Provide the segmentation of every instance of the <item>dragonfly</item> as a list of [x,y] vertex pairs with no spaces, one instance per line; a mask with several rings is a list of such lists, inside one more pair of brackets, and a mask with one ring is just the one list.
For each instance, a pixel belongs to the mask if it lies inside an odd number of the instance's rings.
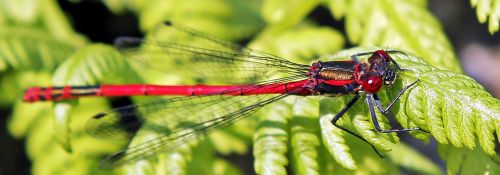
[[[391,108],[404,93],[418,82],[418,80],[402,88],[388,106],[384,107],[377,94],[383,87],[393,85],[399,72],[404,71],[390,55],[406,53],[396,50],[377,50],[353,54],[347,60],[327,61],[316,61],[309,65],[295,63],[271,54],[255,50],[205,34],[196,30],[169,22],[165,22],[163,28],[175,37],[185,36],[189,41],[176,38],[165,41],[128,37],[117,38],[116,46],[132,56],[129,58],[153,69],[165,69],[165,64],[175,63],[196,75],[209,80],[220,79],[233,83],[229,85],[210,85],[206,84],[186,85],[121,84],[105,84],[89,86],[71,86],[33,87],[26,90],[23,98],[24,102],[58,101],[85,97],[148,96],[174,96],[151,102],[120,107],[99,113],[89,119],[86,125],[87,132],[94,137],[105,138],[130,138],[141,128],[148,125],[163,128],[158,131],[159,136],[130,147],[107,157],[100,163],[104,167],[115,167],[169,151],[187,142],[204,136],[213,131],[247,117],[267,105],[290,96],[320,96],[335,97],[345,95],[353,95],[352,99],[332,118],[331,124],[375,147],[362,137],[336,122],[364,95],[375,129],[381,133],[402,132],[420,130],[419,128],[396,128],[385,130],[381,128],[375,110],[377,109],[385,116],[391,116]],[[364,61],[360,61],[360,57],[369,57]]]

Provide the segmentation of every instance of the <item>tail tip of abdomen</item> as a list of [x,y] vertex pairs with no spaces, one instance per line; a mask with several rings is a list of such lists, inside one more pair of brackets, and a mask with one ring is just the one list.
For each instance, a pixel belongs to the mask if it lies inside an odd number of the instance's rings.
[[23,102],[34,102],[39,101],[41,100],[40,96],[42,89],[43,88],[37,87],[33,87],[26,90],[23,96]]

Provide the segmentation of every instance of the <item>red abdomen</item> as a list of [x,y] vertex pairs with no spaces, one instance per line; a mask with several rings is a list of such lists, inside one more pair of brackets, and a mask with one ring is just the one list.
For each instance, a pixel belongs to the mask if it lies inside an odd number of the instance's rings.
[[216,85],[168,86],[143,84],[123,85],[109,85],[87,86],[75,86],[53,87],[34,87],[26,90],[22,100],[26,102],[47,101],[56,101],[83,97],[88,96],[104,96],[108,97],[119,96],[158,96],[162,95],[181,96],[216,95],[247,95],[270,94],[282,94],[289,93],[295,95],[307,95],[311,94],[306,86],[311,80],[302,80],[293,82],[270,84],[240,85],[232,85],[224,86]]

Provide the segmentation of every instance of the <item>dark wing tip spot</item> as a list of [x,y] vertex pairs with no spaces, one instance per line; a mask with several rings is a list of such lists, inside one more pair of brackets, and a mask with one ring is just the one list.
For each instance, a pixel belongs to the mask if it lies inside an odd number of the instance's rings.
[[126,152],[127,151],[122,151],[115,153],[106,158],[105,160],[110,162],[114,162],[119,160],[123,158],[124,156],[125,158]]
[[122,163],[124,163],[120,161],[127,155],[127,151],[123,150],[123,151],[118,152],[107,157],[99,163],[99,167],[100,169],[109,170],[117,167]]
[[124,150],[111,155],[106,158],[100,162],[99,168],[107,170],[115,168],[118,164],[119,166],[120,159],[124,158],[126,155],[126,151]]
[[168,26],[172,26],[172,22],[170,21],[166,21],[165,20],[164,25]]
[[91,118],[94,119],[99,119],[107,115],[104,113],[99,113],[95,115]]

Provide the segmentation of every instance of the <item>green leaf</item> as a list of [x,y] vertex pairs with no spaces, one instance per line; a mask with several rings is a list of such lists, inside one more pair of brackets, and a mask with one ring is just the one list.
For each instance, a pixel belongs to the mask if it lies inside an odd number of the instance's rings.
[[[321,163],[327,165],[328,171],[321,173],[324,174],[344,174],[348,175],[363,174],[376,174],[381,175],[396,174],[400,174],[398,165],[398,163],[387,157],[385,158],[380,158],[374,151],[372,147],[359,139],[349,134],[343,134],[342,137],[346,142],[345,143],[350,150],[351,148],[351,155],[355,162],[357,166],[357,168],[353,170],[344,168],[343,162],[339,162],[335,160],[325,151],[324,154],[326,156],[330,156],[330,160],[328,158]],[[325,148],[325,147],[329,145],[324,144]]]
[[476,11],[479,22],[484,24],[488,21],[489,22],[488,27],[490,34],[493,34],[499,30],[500,22],[500,0],[471,0],[471,3],[472,7],[476,7]]
[[[438,142],[445,144],[450,140],[453,145],[457,147],[464,145],[469,145],[475,147],[469,142],[474,142],[474,133],[478,135],[479,142],[484,150],[491,155],[495,155],[494,146],[494,134],[495,126],[499,122],[500,108],[500,101],[496,99],[486,92],[483,87],[476,82],[471,78],[464,75],[435,69],[423,72],[417,72],[415,77],[420,80],[418,86],[411,90],[409,103],[406,104],[406,114],[411,118],[424,121],[426,125],[419,126],[431,132]],[[410,110],[411,109],[416,109],[412,106],[423,106],[422,111]],[[462,108],[455,108],[460,105]],[[413,65],[408,68],[413,69]]]
[[[345,15],[346,30],[349,39],[352,43],[367,47],[377,46],[394,48],[408,50],[420,56],[431,65],[439,68],[461,73],[461,68],[450,44],[443,32],[440,25],[437,20],[426,8],[425,1],[405,0],[383,0],[379,1],[363,0],[354,0],[352,1],[346,1],[345,9],[341,10],[349,13],[338,12],[338,15]],[[339,3],[338,0],[332,0],[329,7],[331,11],[338,10],[338,8],[332,6]]]
[[[325,146],[329,153],[334,157],[337,162],[345,168],[352,170],[356,170],[357,166],[353,159],[351,155],[348,151],[351,149],[345,144],[345,140],[343,137],[343,131],[339,128],[335,127],[331,122],[333,118],[334,114],[327,112],[323,114],[324,110],[321,110],[322,114],[320,119],[321,133],[322,139]],[[326,102],[325,104],[326,99],[321,101],[321,105],[328,105],[328,107],[321,106],[320,109],[330,108],[330,104],[335,103],[335,106],[343,106],[340,99],[335,102]]]
[[49,36],[68,43],[73,43],[80,46],[86,42],[86,39],[76,33],[72,28],[68,20],[61,9],[58,5],[56,0],[24,0],[14,1],[2,0],[0,3],[0,26],[5,27],[22,26],[28,28],[35,28],[47,32],[42,36]]
[[[18,101],[14,105],[12,115],[8,122],[8,127],[7,125],[9,131],[14,137],[19,138],[23,138],[29,133],[31,129],[37,125],[39,120],[44,117],[47,113],[52,112],[50,104],[46,103],[42,103],[30,104]],[[31,110],[25,110],[29,108]]]
[[[125,82],[125,77],[129,80],[139,80],[138,76],[132,71],[132,69],[120,53],[112,47],[100,44],[93,45],[89,45],[81,49],[59,66],[54,75],[53,80],[54,84],[59,86],[68,85],[79,85],[96,84],[99,82]],[[55,126],[55,130],[58,134],[55,135],[56,140],[68,151],[72,150],[68,135],[70,135],[70,125],[69,114],[71,110],[70,106],[64,102],[60,102],[55,104],[55,113],[54,117]]]
[[[380,159],[367,144],[331,125],[330,119],[352,97],[347,96],[335,98],[304,98],[291,105],[281,101],[259,115],[258,129],[254,136],[255,170],[263,174],[285,174],[290,162],[295,174],[398,174],[397,169],[402,168],[422,174],[435,174],[438,170],[410,148],[399,144],[396,134],[382,134],[375,131],[363,97],[339,122],[366,138],[381,151],[393,149],[386,159]],[[216,153],[244,153],[248,148],[248,135],[252,133],[255,120],[242,121],[213,135],[207,140],[182,146],[172,152],[162,153],[159,157],[135,162],[115,172],[102,172],[96,169],[97,160],[123,146],[124,142],[89,138],[83,131],[83,127],[89,116],[108,108],[105,100],[84,100],[71,107],[64,103],[58,103],[51,107],[52,103],[26,104],[16,101],[13,116],[8,129],[18,137],[28,137],[28,153],[33,162],[33,174],[63,174],[67,173],[98,174],[108,174],[116,172],[162,174],[239,174],[235,167],[226,161],[216,158]],[[394,56],[403,68],[411,68],[414,72],[400,72],[398,81],[391,87],[387,87],[379,94],[383,102],[391,100],[400,89],[418,78],[420,83],[402,96],[393,109],[397,121],[405,128],[423,127],[432,133],[412,132],[415,137],[426,139],[432,134],[438,141],[456,147],[467,147],[447,152],[449,173],[473,174],[478,170],[498,175],[498,163],[484,152],[492,155],[500,129],[498,118],[498,100],[485,93],[483,88],[467,77],[431,67],[416,57]],[[72,57],[66,60],[83,42],[72,30],[67,20],[55,1],[0,1],[0,24],[14,24],[32,25],[45,28],[23,28],[12,26],[2,26],[0,41],[0,71],[5,72],[1,81],[3,93],[15,92],[33,81],[33,85],[46,84],[49,74],[11,72],[11,70],[54,70],[62,62],[53,79],[55,85],[141,82],[135,71],[117,51],[106,45],[93,45],[83,48]],[[251,47],[270,52],[298,62],[307,63],[317,56],[334,52],[342,48],[344,42],[340,33],[329,28],[312,26],[305,18],[317,6],[319,1],[239,1],[219,0],[210,2],[201,0],[145,1],[141,0],[127,1],[111,0],[105,2],[117,13],[128,10],[138,13],[143,30],[154,29],[157,24],[165,20],[172,20],[195,29],[233,40],[247,39],[263,27],[265,21],[270,25],[252,43]],[[331,0],[328,5],[336,19],[346,17],[348,38],[354,43],[366,46],[396,46],[413,51],[435,66],[457,72],[461,71],[450,47],[435,19],[425,10],[427,1],[413,0],[403,1]],[[485,20],[498,27],[498,16],[493,12],[499,4],[484,0],[479,3],[477,9]],[[140,74],[161,83],[182,81],[189,78],[184,74],[178,75],[182,80],[149,75],[147,70]],[[136,145],[155,135],[146,134],[135,138],[131,146]],[[392,127],[385,117],[377,113],[383,129]],[[59,147],[61,143],[74,152],[70,155]],[[64,108],[63,113],[53,116],[54,112]],[[354,51],[342,57],[345,61]]]
[[[192,156],[192,160],[187,163],[186,167],[197,167],[195,168],[186,168],[187,174],[191,175],[204,174],[212,174],[216,175],[221,174],[235,174],[233,175],[242,174],[240,170],[230,163],[216,156],[215,151],[208,140],[205,140],[199,145],[194,148],[192,154],[189,156]],[[158,164],[161,165],[163,164]]]
[[[172,174],[183,174],[188,173],[199,174],[203,171],[205,175],[210,171],[233,171],[229,166],[222,165],[216,169],[212,169],[215,164],[211,165],[215,161],[214,148],[221,147],[215,150],[223,154],[234,151],[242,153],[246,152],[248,143],[244,142],[242,144],[242,139],[229,134],[225,131],[218,131],[210,135],[210,140],[212,145],[206,144],[205,140],[201,139],[201,136],[191,140],[179,140],[175,147],[166,148],[161,146],[155,147],[154,142],[151,142],[152,139],[164,139],[166,130],[171,129],[176,129],[175,126],[165,127],[167,126],[159,126],[158,123],[151,122],[151,123],[146,122],[134,136],[129,148],[137,150],[133,153],[139,157],[133,157],[120,163],[130,163],[123,166],[129,171],[159,174],[163,172],[175,172]],[[237,144],[228,146],[213,142],[220,142],[223,144]],[[186,167],[198,167],[195,171]],[[182,132],[189,133],[189,129],[185,128]],[[169,121],[170,124],[180,121]],[[242,133],[241,131],[236,133]],[[200,149],[202,150],[200,154]],[[239,125],[240,123],[235,124]]]
[[[381,134],[375,130],[373,123],[369,114],[367,106],[364,101],[365,101],[363,96],[359,101],[352,106],[337,122],[338,125],[342,126],[347,129],[356,133],[367,140],[367,142],[373,145],[376,149],[380,151],[385,152],[391,151],[392,142],[397,142],[398,140],[397,136],[393,133],[389,134]],[[348,96],[344,96],[342,97],[334,97],[337,99],[322,98],[321,103],[320,110],[322,115],[335,114],[343,108],[352,97]],[[380,123],[382,128],[389,129],[390,126],[386,118],[382,117],[378,117]],[[351,163],[346,162],[338,162],[345,159],[349,160],[345,155],[341,158],[336,158],[338,163],[349,169]],[[338,60],[341,58],[346,58],[343,56],[333,56],[336,58],[323,58],[319,60]],[[345,147],[348,145],[342,145],[340,141],[335,144],[328,144],[327,146],[341,147]],[[381,116],[383,115],[377,112],[377,116]],[[343,151],[344,153],[339,154],[344,154],[347,152]],[[324,130],[328,128],[323,127]],[[345,133],[349,136],[351,134]],[[328,135],[323,137],[329,137]],[[344,133],[343,131],[340,133]]]
[[[243,174],[238,168],[224,160],[219,159],[214,162],[213,169],[213,174],[218,175],[236,175]],[[204,173],[206,172],[201,172]]]
[[65,102],[59,102],[55,105],[54,110],[54,115],[55,119],[54,120],[55,124],[54,122],[55,129],[54,127],[54,132],[59,134],[55,134],[54,137],[59,144],[69,153],[73,152],[70,142],[71,142],[70,137],[71,128],[66,124],[69,124],[71,120],[69,114],[71,109],[71,105],[69,103]]
[[58,68],[55,72],[53,80],[55,85],[84,85],[95,84],[103,82],[103,83],[136,82],[140,79],[138,76],[121,53],[111,46],[100,44],[91,44],[93,45],[88,45],[81,49],[62,64]]
[[115,140],[103,140],[92,138],[84,132],[84,127],[88,118],[94,114],[107,108],[107,105],[104,100],[91,99],[80,100],[79,106],[72,108],[70,115],[72,122],[72,131],[69,136],[74,146],[72,147],[73,153],[69,154],[61,148],[59,144],[52,136],[61,133],[55,133],[52,116],[54,111],[49,107],[51,103],[43,103],[28,105],[19,103],[17,108],[28,111],[41,107],[43,110],[36,110],[40,113],[22,113],[12,116],[17,120],[27,120],[31,119],[33,123],[26,134],[27,140],[27,149],[28,155],[32,162],[32,168],[31,172],[34,174],[73,174],[76,172],[83,174],[106,174],[110,172],[100,172],[97,168],[98,161],[105,155],[109,155],[125,143]]
[[253,154],[255,159],[254,164],[254,168],[257,174],[271,175],[287,174],[286,167],[289,162],[286,156],[287,150],[288,152],[287,144],[289,140],[288,125],[288,119],[292,113],[292,107],[290,104],[283,102],[278,102],[269,106],[268,110],[264,110],[267,111],[260,116],[259,125],[255,134],[254,135]]
[[[395,105],[392,110],[396,117],[397,121],[405,125],[414,125],[425,130],[430,132],[439,143],[452,145],[459,148],[464,145],[471,149],[475,147],[476,138],[473,136],[477,134],[477,139],[484,152],[495,156],[495,131],[498,127],[500,120],[500,100],[493,97],[480,85],[471,78],[465,75],[438,69],[430,66],[421,61],[420,59],[410,55],[406,56],[401,54],[393,54],[392,56],[402,68],[412,70],[401,72],[397,75],[401,78],[391,87],[387,87],[379,93],[381,96],[385,94],[392,100],[402,87],[419,80],[417,84],[406,92]],[[352,49],[339,53],[339,56],[362,52],[358,49]],[[364,111],[364,115],[359,116],[361,117],[370,118],[365,104],[364,110],[354,108],[350,110]],[[388,100],[382,99],[382,103],[388,104]],[[379,119],[383,118],[382,115],[377,115]],[[373,139],[369,137],[364,137],[368,140]],[[338,58],[334,55],[331,59]]]
[[345,16],[348,11],[348,1],[342,0],[325,0],[325,5],[330,9],[333,16],[336,20],[340,20],[341,18]]
[[12,19],[14,21],[20,23],[33,23],[37,18],[41,10],[39,4],[43,2],[42,1],[36,0],[21,0],[15,1],[4,0],[0,1],[0,7],[1,11],[5,12],[5,15]]
[[[379,149],[384,152],[391,151],[391,144],[385,139],[380,137],[382,137],[390,135],[396,135],[393,133],[385,134],[381,135],[377,132],[374,129],[373,125],[373,121],[371,121],[369,115],[365,114],[355,114],[352,118],[352,126],[353,124],[355,130],[358,131],[359,135],[364,138],[371,144],[372,144],[377,148],[375,149]],[[387,119],[383,118],[384,117],[380,117],[378,118],[383,120],[381,121],[387,123],[381,128],[386,129],[388,129],[388,124]],[[360,110],[364,112],[368,110],[364,109],[366,110]],[[357,104],[363,105],[365,105],[361,103]],[[382,115],[378,115],[376,116],[380,116]],[[352,109],[355,110],[356,108]]]
[[330,28],[314,26],[312,25],[305,24],[279,33],[274,33],[268,30],[263,33],[248,46],[253,49],[265,51],[269,53],[275,54],[292,61],[308,64],[319,55],[334,53],[341,49],[344,44],[344,39],[339,32]]
[[265,20],[269,24],[274,28],[281,28],[277,31],[281,31],[284,29],[289,28],[299,23],[320,3],[320,0],[295,0],[291,1],[287,0],[273,0],[269,1],[264,1],[262,8],[262,15]]
[[[197,146],[201,140],[193,139],[174,148],[165,152],[160,153],[157,155],[150,157],[146,159],[139,159],[130,164],[122,165],[129,172],[142,172],[148,174],[168,173],[177,174],[185,174],[187,170],[187,164],[192,158],[193,147]],[[147,124],[144,126],[142,126],[134,137],[129,145],[129,148],[135,147],[147,142],[152,139],[154,139],[165,135],[157,131],[159,127],[152,124]],[[143,149],[145,150],[140,150],[144,156],[151,155],[153,150],[147,150]]]
[[8,106],[20,99],[22,95],[26,88],[34,86],[43,85],[50,85],[51,75],[45,71],[41,72],[31,72],[12,71],[0,74],[0,84],[3,86],[0,86],[0,106]]
[[[253,125],[248,123],[251,120],[246,120],[235,123],[230,126],[226,128],[222,128],[218,131],[216,131],[209,136],[212,143],[216,150],[220,153],[226,155],[231,153],[242,154],[247,153],[248,149],[249,140],[245,139],[246,135],[250,138],[254,130],[251,126],[250,128],[247,127]],[[245,127],[250,131],[245,134]],[[226,144],[230,142],[232,144]]]
[[213,148],[208,140],[206,140],[194,148],[192,154],[192,161],[188,162],[187,167],[197,167],[195,168],[187,168],[187,174],[191,175],[204,174],[212,174],[216,175],[221,174],[242,174],[239,169],[235,167],[231,163],[226,161],[223,159],[217,157]]
[[115,14],[123,14],[127,8],[128,6],[133,4],[133,2],[138,2],[136,1],[131,1],[113,0],[103,0],[102,3],[107,6],[110,11]]
[[486,154],[480,149],[471,150],[462,148],[456,148],[449,145],[438,144],[438,150],[442,158],[446,161],[447,171],[448,174],[500,174],[500,167],[499,165],[500,161],[500,157],[497,155],[490,156]]
[[316,134],[318,131],[318,126],[317,117],[319,114],[318,108],[319,104],[317,99],[309,98],[300,98],[295,101],[294,106],[293,112],[293,116],[290,122],[291,128],[291,136],[290,140],[292,155],[292,164],[297,174],[319,174],[321,166],[318,161],[319,156],[318,152],[318,148],[320,144],[320,137]]
[[160,4],[162,0],[132,0],[134,1],[126,0],[105,0],[101,1],[114,13],[116,14],[120,14],[126,11],[127,10],[133,12],[138,13],[142,11],[148,10],[148,4]]
[[392,151],[388,153],[388,158],[393,162],[398,165],[398,166],[417,174],[425,174],[432,175],[443,174],[440,169],[436,164],[432,163],[432,161],[420,153],[410,147],[404,143],[395,144]]
[[[58,6],[57,1],[53,0],[45,0],[41,2],[40,8],[42,19],[41,19],[44,25],[54,38],[65,41],[77,44],[77,45],[81,46],[86,43],[86,39],[76,33],[73,29],[61,8]],[[18,11],[23,11],[22,9]]]
[[210,1],[200,0],[177,0],[161,1],[161,0],[156,3],[148,3],[145,7],[141,9],[140,16],[140,25],[142,29],[146,31],[152,29],[166,20],[185,25],[195,29],[204,29],[203,32],[218,36],[223,37],[229,40],[236,40],[245,38],[256,32],[262,25],[262,21],[258,15],[256,2],[237,0],[214,0]]
[[74,52],[77,46],[73,43],[55,39],[49,35],[44,30],[35,28],[17,27],[10,27],[4,26],[2,30],[0,30],[0,71],[2,72],[10,69],[31,70],[52,70],[67,57]]

